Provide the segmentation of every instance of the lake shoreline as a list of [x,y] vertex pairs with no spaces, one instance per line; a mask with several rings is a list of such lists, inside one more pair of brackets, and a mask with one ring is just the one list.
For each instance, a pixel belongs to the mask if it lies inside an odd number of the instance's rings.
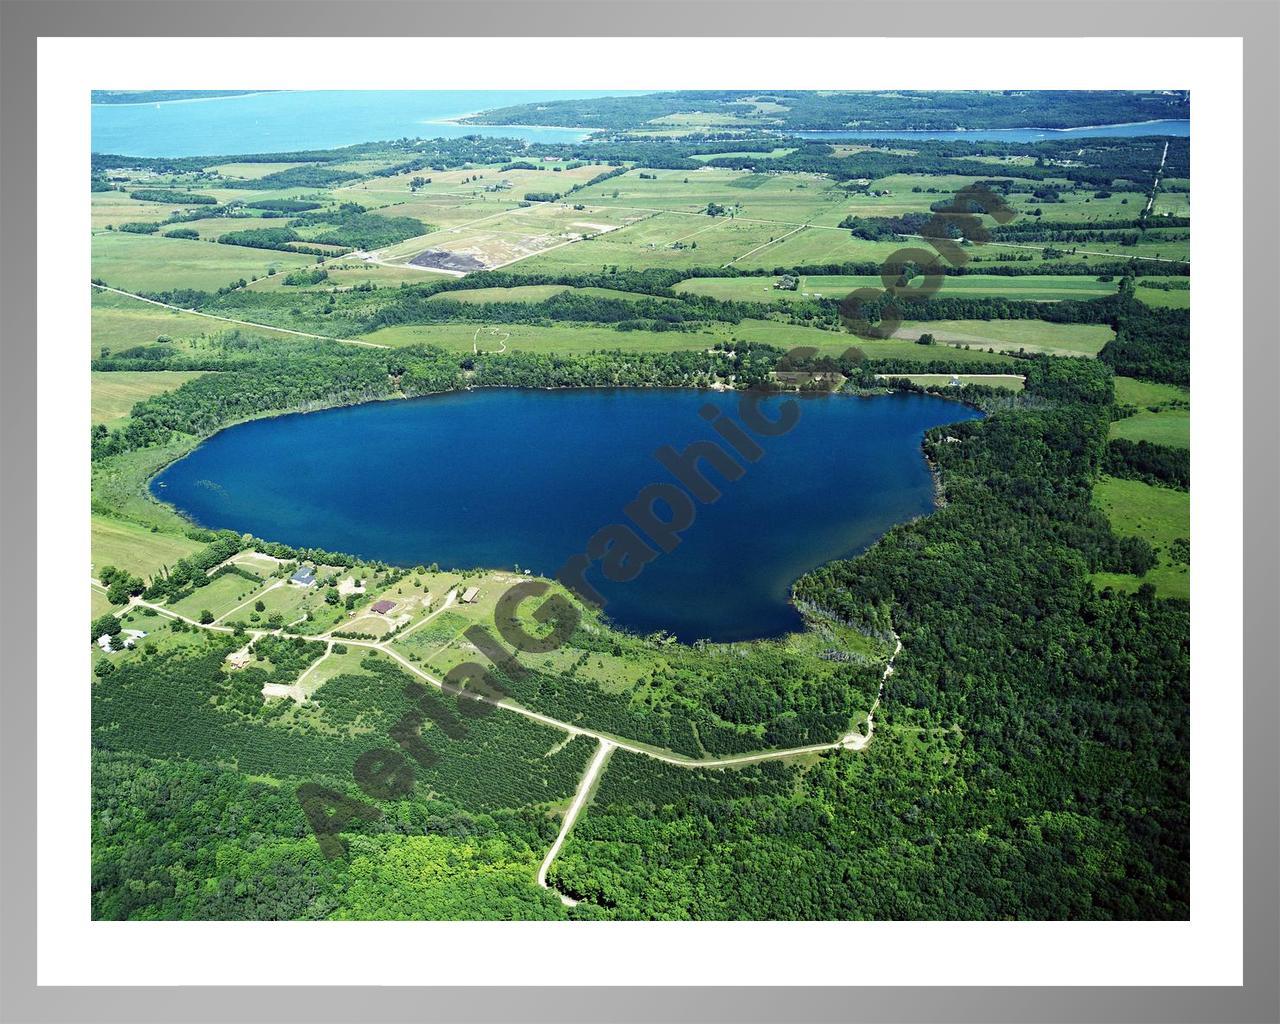
[[[466,403],[423,419],[406,395],[276,412],[228,424],[154,470],[143,484],[148,497],[196,528],[249,534],[299,549],[318,548],[405,568],[431,561],[459,569],[499,571],[519,565],[545,577],[601,525],[615,521],[632,491],[669,473],[652,461],[652,447],[666,441],[678,450],[704,435],[697,411],[709,400],[732,417],[738,405],[727,391],[682,387],[522,388],[503,386],[466,388],[415,396],[414,406],[449,394]],[[707,523],[678,561],[663,558],[646,572],[647,580],[606,594],[612,623],[639,636],[656,631],[718,643],[781,637],[803,629],[803,615],[790,596],[798,579],[830,562],[860,556],[896,524],[936,512],[935,488],[925,460],[904,477],[890,467],[922,458],[918,431],[982,414],[949,396],[890,391],[877,395],[776,393],[777,400],[891,397],[910,403],[883,408],[877,403],[821,403],[821,416],[760,465],[735,492],[743,506],[731,513],[702,502],[696,518]],[[571,436],[537,443],[524,466],[508,462],[501,446],[482,442],[486,429],[495,436],[543,437],[547,418],[564,418],[564,406],[529,406],[519,393],[586,400],[565,422],[580,423],[583,412],[610,426],[596,437]],[[779,501],[790,508],[799,500],[813,518],[806,530],[767,537],[754,524],[780,521]],[[399,406],[394,418],[348,417],[305,430],[287,423],[312,413]],[[225,441],[229,428],[273,420],[283,429]],[[641,392],[671,394],[690,391],[688,403],[637,404]],[[348,518],[346,495],[379,512],[372,524]],[[583,467],[610,465],[603,491],[588,482]],[[292,479],[313,481],[282,505],[278,488]],[[313,468],[319,451],[338,488],[326,487]],[[937,397],[966,409],[953,415],[927,403]],[[421,513],[455,504],[463,518]],[[470,401],[484,394],[510,396],[495,406]],[[719,580],[726,594],[708,597],[710,580]],[[818,477],[828,481],[820,499],[811,493]],[[395,471],[416,465],[431,468],[425,475]],[[724,559],[741,545],[739,564]],[[517,493],[527,498],[517,510],[510,505]],[[416,437],[432,438],[429,448],[417,447]],[[497,478],[484,467],[503,465]],[[703,575],[704,564],[725,568]],[[448,426],[460,417],[471,426]],[[343,473],[355,458],[359,470]]]

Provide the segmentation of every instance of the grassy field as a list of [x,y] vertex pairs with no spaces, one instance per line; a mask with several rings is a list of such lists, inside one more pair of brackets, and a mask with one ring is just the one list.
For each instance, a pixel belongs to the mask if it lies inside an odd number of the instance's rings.
[[206,610],[211,612],[216,620],[264,590],[270,584],[253,582],[237,574],[231,573],[219,577],[168,607],[177,613],[192,618],[197,618]]
[[171,564],[200,549],[203,545],[180,535],[169,533],[151,532],[148,528],[119,520],[93,515],[91,519],[91,540],[92,562],[95,573],[106,565],[126,569],[135,575],[149,577],[163,566]]
[[538,303],[570,289],[568,285],[530,285],[507,288],[485,288],[449,291],[432,296],[430,301],[450,301],[471,304],[484,304],[504,302]]
[[91,419],[94,424],[103,423],[115,428],[123,423],[136,403],[152,396],[176,389],[185,382],[201,375],[199,372],[179,371],[158,371],[144,372],[120,371],[116,372],[93,372],[91,376]]
[[1064,356],[1095,356],[1114,335],[1110,327],[1103,325],[1081,324],[1058,324],[1035,320],[996,320],[992,321],[960,320],[948,321],[944,320],[903,324],[895,333],[895,337],[914,341],[926,333],[931,333],[939,343],[956,343],[995,348],[999,352],[1014,352],[1021,350]]
[[[676,285],[677,291],[725,300],[768,302],[802,301],[815,298],[839,298],[851,291],[861,287],[884,288],[880,276],[824,275],[804,275],[795,291],[775,289],[776,277],[694,278]],[[1015,277],[1004,275],[968,275],[947,277],[937,295],[943,297],[1001,296],[1016,299],[1043,301],[1096,298],[1115,293],[1116,285],[1085,276],[1063,276],[1031,275]]]
[[1190,447],[1190,392],[1185,388],[1136,380],[1118,376],[1115,380],[1115,395],[1117,404],[1136,406],[1139,411],[1134,415],[1112,422],[1109,436],[1134,441],[1146,441],[1176,447]]
[[160,292],[173,289],[192,288],[212,291],[242,279],[265,276],[270,268],[283,272],[315,263],[314,257],[297,254],[204,242],[115,232],[95,235],[92,241],[92,276],[112,286],[128,291]]
[[[1152,284],[1162,284],[1171,281],[1166,278],[1156,278],[1149,282],[1139,278],[1135,291],[1135,297],[1147,306],[1186,309],[1190,308],[1190,288],[1172,289],[1168,290],[1147,285]],[[1177,283],[1183,279],[1172,279]]]
[[1173,542],[1190,540],[1190,493],[1130,480],[1121,480],[1104,477],[1094,486],[1094,503],[1105,512],[1116,533],[1125,536],[1138,536],[1148,541],[1157,552],[1158,564],[1143,577],[1107,573],[1094,575],[1095,585],[1134,590],[1143,582],[1154,583],[1160,596],[1188,598],[1191,569]]
[[228,178],[245,180],[261,178],[282,171],[308,165],[304,163],[273,162],[230,163],[214,166],[207,169]]
[[[162,336],[170,338],[175,349],[199,348],[210,343],[209,339],[224,332],[241,328],[200,315],[166,308],[129,296],[92,289],[91,308],[91,357],[96,358],[140,346],[150,345]],[[288,339],[296,337],[269,327],[253,327],[252,333]]]
[[515,324],[477,331],[477,324],[458,323],[434,325],[400,325],[383,328],[360,337],[365,340],[397,347],[418,344],[433,344],[455,352],[472,352],[477,344],[480,351],[499,351],[504,342],[508,350],[561,353],[580,353],[599,350],[669,351],[708,348],[727,336],[727,328],[696,333],[636,331],[620,332],[606,326],[565,324],[550,326]]

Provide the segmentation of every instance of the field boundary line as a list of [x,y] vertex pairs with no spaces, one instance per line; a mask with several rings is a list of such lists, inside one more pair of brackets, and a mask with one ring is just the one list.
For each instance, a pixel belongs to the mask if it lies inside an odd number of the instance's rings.
[[194,309],[189,309],[166,303],[141,295],[91,281],[91,286],[101,291],[123,296],[163,308],[236,325],[270,331],[319,340],[326,340],[346,344],[381,349],[388,349],[392,347],[374,342],[328,336],[224,317]]

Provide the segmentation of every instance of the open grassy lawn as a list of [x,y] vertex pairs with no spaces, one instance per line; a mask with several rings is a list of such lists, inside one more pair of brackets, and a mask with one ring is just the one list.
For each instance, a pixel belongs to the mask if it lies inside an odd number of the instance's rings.
[[440,280],[442,275],[418,267],[381,265],[354,258],[341,258],[322,263],[314,263],[313,268],[327,271],[327,277],[313,284],[301,285],[285,284],[286,272],[262,278],[248,286],[253,292],[281,290],[287,293],[307,291],[349,290],[359,285],[371,284],[378,288],[397,287],[403,282],[411,284],[422,284]]
[[626,350],[662,352],[709,348],[728,335],[724,329],[693,333],[682,332],[622,331],[599,325],[557,324],[553,326],[519,324],[490,328],[473,324],[459,323],[432,325],[399,325],[380,329],[360,337],[366,340],[396,347],[419,344],[433,344],[455,352],[489,351],[500,351],[504,343],[509,351],[579,353],[600,350]]
[[227,178],[238,179],[256,179],[293,168],[307,166],[307,163],[273,162],[252,162],[250,163],[230,163],[209,167],[208,170]]
[[990,321],[966,320],[903,323],[895,333],[895,337],[914,341],[927,332],[932,334],[939,344],[956,343],[995,348],[999,352],[1015,352],[1019,350],[1065,356],[1095,356],[1115,334],[1107,325],[1081,324],[1059,324],[1036,320],[996,320]]
[[206,335],[220,327],[217,322],[192,314],[163,308],[128,297],[93,289],[91,301],[91,356],[95,358],[129,348],[153,343],[162,335],[181,341]]
[[1187,541],[1190,537],[1190,493],[1130,480],[1122,480],[1104,477],[1094,486],[1094,503],[1105,512],[1116,533],[1125,536],[1140,536],[1156,549],[1158,564],[1143,577],[1112,573],[1094,574],[1095,585],[1134,590],[1143,582],[1152,582],[1161,596],[1189,598],[1190,568],[1174,541]]
[[171,533],[152,533],[148,528],[131,523],[94,514],[91,518],[91,541],[92,563],[95,573],[105,566],[116,566],[142,578],[150,577],[163,566],[170,565],[204,547],[199,542]]
[[1189,217],[1191,213],[1190,193],[1186,191],[1162,191],[1157,194],[1153,209],[1153,214],[1160,215],[1166,214],[1183,217]]
[[214,579],[207,585],[198,589],[175,603],[167,606],[177,613],[192,618],[198,618],[204,610],[211,611],[216,620],[269,586],[267,582],[255,583],[233,572]]
[[1157,278],[1149,280],[1139,278],[1135,291],[1135,297],[1146,306],[1189,309],[1191,292],[1189,287],[1168,289],[1156,287],[1152,285],[1171,283],[1182,283],[1184,279],[1178,278]]
[[201,240],[214,241],[221,235],[241,231],[284,227],[287,221],[283,219],[258,216],[238,216],[236,217],[210,217],[162,227],[156,237],[163,237],[165,231],[177,229],[189,229],[197,231]]
[[136,403],[152,396],[173,390],[201,374],[194,371],[129,371],[109,372],[93,371],[91,377],[91,417],[94,424],[103,423],[111,427],[120,426]]
[[1109,436],[1134,441],[1142,440],[1174,447],[1190,447],[1190,393],[1188,389],[1171,385],[1147,382],[1118,376],[1115,380],[1115,396],[1117,404],[1137,407],[1139,411],[1134,415],[1112,422]]
[[[799,286],[795,291],[775,289],[776,277],[695,278],[676,284],[676,291],[728,300],[766,302],[804,301],[815,298],[838,299],[859,287],[884,288],[880,276],[826,275],[805,275],[800,278]],[[963,297],[994,296],[1041,301],[1096,298],[1112,294],[1117,290],[1115,283],[1098,282],[1094,277],[1033,275],[1015,277],[1004,275],[968,275],[947,277],[937,295]]]
[[[169,309],[128,296],[92,289],[91,312],[91,356],[95,358],[134,347],[152,344],[162,335],[171,338],[176,348],[185,348],[188,344],[236,328],[232,325],[191,313]],[[295,337],[267,327],[254,328],[255,333],[289,339]]]
[[128,291],[156,292],[184,288],[212,291],[239,280],[266,275],[270,267],[282,272],[314,263],[314,256],[188,240],[116,232],[96,235],[92,239],[92,276],[112,286]]
[[153,223],[163,221],[176,212],[191,208],[176,203],[161,203],[132,199],[126,192],[111,191],[91,193],[91,229],[95,234],[106,230],[109,226],[116,228],[125,223]]
[[472,304],[484,304],[502,302],[513,302],[536,303],[543,301],[569,289],[568,285],[530,285],[507,288],[485,288],[449,291],[432,296],[430,301],[451,301]]
[[113,611],[116,607],[108,600],[104,591],[98,587],[90,585],[91,599],[91,606],[90,610],[92,619],[96,619],[109,612]]

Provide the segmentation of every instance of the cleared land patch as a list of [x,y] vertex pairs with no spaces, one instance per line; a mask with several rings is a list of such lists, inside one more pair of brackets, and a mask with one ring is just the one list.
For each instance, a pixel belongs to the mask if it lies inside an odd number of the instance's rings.
[[1115,400],[1119,405],[1136,407],[1138,411],[1132,415],[1112,422],[1109,436],[1134,441],[1145,441],[1175,447],[1186,448],[1190,446],[1190,392],[1186,388],[1137,380],[1118,376],[1115,380]]
[[242,279],[265,276],[270,269],[283,272],[314,263],[316,258],[300,254],[219,244],[198,240],[186,240],[115,232],[95,235],[92,241],[92,274],[95,279],[128,291],[159,292],[184,288],[212,291]]
[[924,334],[932,334],[938,343],[990,347],[1003,352],[1025,351],[1067,356],[1095,356],[1115,334],[1107,325],[1083,324],[1059,324],[1036,320],[942,320],[906,323],[895,332],[894,337],[914,341]]
[[127,417],[136,403],[152,396],[173,390],[202,373],[194,371],[107,372],[93,371],[91,387],[91,419],[94,424],[102,423],[116,427]]
[[[793,302],[824,298],[837,300],[859,287],[884,288],[883,280],[875,275],[802,275],[795,290],[775,288],[778,277],[770,275],[722,278],[693,278],[675,285],[675,291],[727,300],[765,302]],[[951,296],[967,297],[997,296],[1036,301],[1097,298],[1114,293],[1117,285],[1085,276],[1076,277],[1040,275],[1013,276],[1003,275],[948,276],[937,294],[941,298]]]
[[151,532],[148,528],[127,522],[94,515],[91,519],[91,542],[92,562],[95,573],[105,566],[113,566],[145,578],[151,576],[163,566],[171,564],[201,549],[203,544],[179,535],[168,533]]
[[1105,512],[1117,534],[1144,538],[1156,551],[1158,564],[1141,577],[1125,574],[1103,573],[1094,575],[1094,584],[1132,591],[1145,582],[1153,583],[1161,596],[1188,598],[1190,577],[1189,550],[1184,546],[1190,537],[1190,497],[1188,492],[1155,486],[1138,481],[1104,477],[1094,486],[1094,503]]

